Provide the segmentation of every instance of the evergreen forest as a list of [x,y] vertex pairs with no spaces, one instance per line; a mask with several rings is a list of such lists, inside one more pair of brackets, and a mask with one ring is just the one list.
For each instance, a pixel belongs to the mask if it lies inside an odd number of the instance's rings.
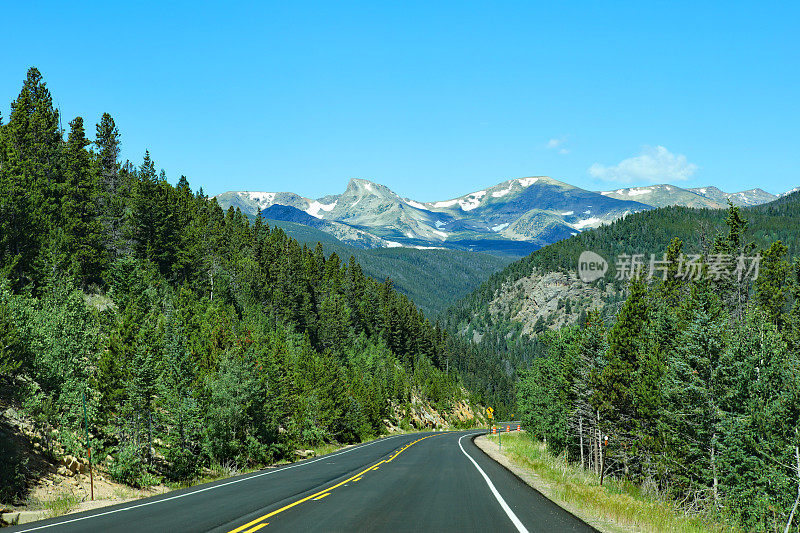
[[[138,487],[162,480],[189,480],[210,464],[230,464],[242,468],[293,459],[295,449],[327,443],[352,443],[385,433],[387,421],[402,427],[410,401],[422,401],[446,415],[458,401],[484,401],[481,391],[468,395],[464,387],[481,368],[461,358],[461,345],[423,315],[413,302],[395,290],[391,281],[367,277],[356,260],[302,244],[260,219],[251,222],[238,211],[222,209],[182,175],[173,186],[148,152],[139,163],[120,162],[121,133],[108,112],[92,128],[79,116],[69,121],[67,132],[40,71],[31,67],[7,118],[0,117],[0,385],[4,397],[13,397],[33,421],[50,454],[56,441],[63,452],[85,457],[87,443],[115,479]],[[6,432],[0,433],[0,500],[20,496],[31,473],[25,458]]]

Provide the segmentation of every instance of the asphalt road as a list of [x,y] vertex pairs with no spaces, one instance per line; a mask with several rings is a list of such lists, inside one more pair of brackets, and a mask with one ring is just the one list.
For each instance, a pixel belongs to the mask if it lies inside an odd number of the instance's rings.
[[552,532],[594,531],[589,526],[552,503],[488,457],[472,443],[472,438],[484,431],[409,434],[389,437],[314,459],[194,487],[138,501],[15,527],[8,531],[143,532],[182,532],[213,531],[235,533],[279,531],[532,531]]

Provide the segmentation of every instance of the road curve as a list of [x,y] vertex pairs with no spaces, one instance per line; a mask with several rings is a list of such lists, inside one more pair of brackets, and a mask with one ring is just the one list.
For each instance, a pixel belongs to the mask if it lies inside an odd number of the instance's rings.
[[388,437],[314,459],[169,493],[137,501],[14,527],[8,531],[72,532],[165,531],[171,533],[205,531],[244,533],[283,531],[525,531],[559,532],[594,531],[591,527],[552,503],[487,456],[472,443],[472,438],[486,431],[422,433]]

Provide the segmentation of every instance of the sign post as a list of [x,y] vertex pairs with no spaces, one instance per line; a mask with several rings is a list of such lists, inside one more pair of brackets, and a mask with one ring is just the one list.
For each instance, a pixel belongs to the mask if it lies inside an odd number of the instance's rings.
[[502,425],[499,425],[498,430],[498,447],[500,452],[502,449],[502,441],[501,437],[502,429]]

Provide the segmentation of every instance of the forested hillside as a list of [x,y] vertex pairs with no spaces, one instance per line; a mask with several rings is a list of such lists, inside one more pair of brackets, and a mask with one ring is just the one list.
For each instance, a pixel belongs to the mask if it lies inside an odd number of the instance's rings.
[[[586,302],[594,299],[603,321],[609,323],[619,311],[625,299],[626,281],[616,277],[615,258],[623,254],[643,254],[645,263],[649,263],[650,253],[661,259],[672,237],[681,237],[684,254],[711,253],[718,235],[726,233],[727,210],[668,207],[634,214],[604,226],[547,246],[495,273],[475,291],[448,310],[443,319],[446,330],[455,336],[473,341],[472,349],[479,351],[488,361],[483,362],[487,368],[502,368],[512,384],[517,370],[542,354],[543,346],[536,334],[549,329],[558,329],[558,324],[539,319],[535,324],[521,322],[511,311],[521,306],[538,307],[544,316],[569,315],[576,324],[585,322],[587,313]],[[740,209],[741,216],[747,219],[747,235],[754,245],[754,252],[769,247],[774,240],[781,240],[787,247],[789,257],[796,257],[800,251],[800,193],[793,193],[769,204]],[[608,260],[609,270],[604,277],[587,286],[575,278],[579,255],[586,250],[594,251]],[[553,308],[548,307],[526,292],[530,279],[539,280],[547,273],[564,274],[553,282]],[[570,300],[570,287],[576,287],[592,297]]]
[[[226,212],[182,176],[174,187],[147,152],[141,164],[119,163],[120,134],[110,114],[103,114],[90,141],[82,117],[72,119],[65,140],[59,114],[39,72],[32,67],[0,133],[0,387],[16,396],[48,453],[62,452],[85,456],[85,430],[95,457],[106,458],[112,477],[136,486],[157,479],[188,479],[211,462],[253,466],[291,457],[296,447],[327,442],[354,442],[385,431],[385,418],[401,425],[404,408],[414,396],[446,412],[465,396],[456,369],[463,371],[465,382],[473,381],[458,345],[387,282],[365,277],[357,261],[326,253],[321,245],[310,249],[257,219],[253,224],[232,208]],[[5,431],[0,431],[0,501],[20,493],[30,472]]]
[[270,227],[278,226],[289,236],[312,247],[318,242],[323,243],[326,254],[335,253],[341,257],[354,256],[363,269],[365,274],[379,280],[390,278],[395,289],[409,297],[430,319],[435,319],[461,298],[466,296],[490,276],[511,262],[513,258],[507,256],[503,257],[476,252],[443,249],[385,248],[361,249],[346,245],[331,235],[308,226],[292,222],[267,220]]
[[[763,251],[758,279],[715,277],[709,260],[700,279],[682,279],[673,269],[667,279],[649,283],[634,277],[628,289],[629,296],[609,328],[595,311],[580,325],[542,334],[547,353],[525,370],[517,392],[518,404],[523,420],[551,449],[603,476],[613,475],[657,489],[674,497],[684,512],[705,514],[729,520],[746,530],[792,530],[798,527],[797,507],[800,496],[800,260],[791,261],[786,244],[776,241]],[[712,252],[737,255],[755,248],[736,209],[730,209],[728,234],[714,240]],[[682,242],[676,237],[666,251],[674,259],[682,252]]]

